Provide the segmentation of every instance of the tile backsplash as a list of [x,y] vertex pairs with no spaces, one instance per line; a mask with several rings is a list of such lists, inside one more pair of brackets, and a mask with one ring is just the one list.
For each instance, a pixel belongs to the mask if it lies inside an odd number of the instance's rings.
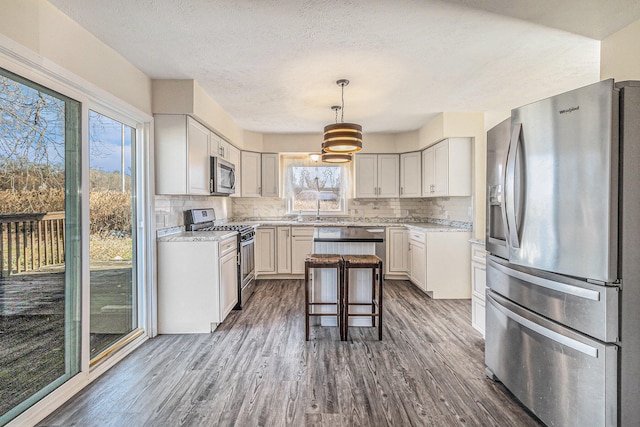
[[[379,199],[348,199],[348,209],[350,217],[359,218],[427,218],[472,223],[472,197],[450,197],[449,198]],[[233,198],[232,203],[233,218],[274,218],[286,216],[286,200],[279,198]]]
[[156,229],[163,229],[165,228],[184,225],[184,211],[189,209],[204,208],[214,208],[217,220],[225,220],[231,216],[231,209],[232,203],[230,197],[202,196],[173,196],[155,195],[155,204]]

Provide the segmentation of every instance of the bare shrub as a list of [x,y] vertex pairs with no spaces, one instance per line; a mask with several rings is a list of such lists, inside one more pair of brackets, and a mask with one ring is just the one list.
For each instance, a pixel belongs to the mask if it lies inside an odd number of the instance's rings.
[[104,191],[102,192],[91,192],[90,197],[90,228],[91,234],[108,235],[115,231],[119,231],[130,236],[131,230],[131,219],[132,215],[131,198],[130,194],[113,191]]
[[65,198],[64,189],[56,188],[52,188],[45,190],[24,190],[20,191],[4,190],[0,190],[0,214],[24,213],[47,212],[53,212],[64,211],[64,204]]
[[127,261],[131,261],[132,257],[132,241],[131,237],[123,237],[125,238],[110,236],[96,236],[92,235],[90,238],[90,259],[93,261],[111,261],[117,259]]

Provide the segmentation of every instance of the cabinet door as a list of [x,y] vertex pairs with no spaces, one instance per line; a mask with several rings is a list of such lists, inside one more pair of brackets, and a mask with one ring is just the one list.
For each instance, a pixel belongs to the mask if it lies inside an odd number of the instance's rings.
[[262,153],[262,197],[279,197],[280,193],[279,188],[279,154],[275,153]]
[[421,197],[422,195],[421,152],[412,152],[410,153],[405,153],[400,155],[400,197],[405,198],[410,198]]
[[220,146],[221,138],[216,134],[212,132],[210,134],[210,155],[212,156],[221,157],[221,153]]
[[355,198],[376,198],[378,193],[377,172],[377,155],[373,154],[358,154],[354,156],[355,158],[355,169],[356,173],[355,182]]
[[277,227],[277,272],[280,274],[291,274],[291,253],[292,249],[291,242],[291,227]]
[[433,197],[433,193],[435,190],[435,147],[430,147],[422,152],[422,176],[423,180],[422,185],[422,193],[423,197]]
[[230,159],[229,148],[230,150],[230,144],[226,141],[220,138],[219,141],[219,149],[220,155],[223,159],[228,160]]
[[395,198],[399,197],[399,155],[395,154],[379,154],[377,157],[377,170],[378,174],[377,181],[378,188],[377,197]]
[[434,146],[433,174],[434,184],[434,189],[431,194],[433,197],[440,197],[449,195],[448,191],[449,171],[449,142],[446,140],[439,143]]
[[241,167],[242,197],[261,197],[261,154],[256,152],[242,151],[241,154]]
[[426,245],[411,240],[410,245],[410,256],[411,270],[410,275],[411,281],[424,291],[427,291],[426,282]]
[[241,154],[239,149],[232,145],[229,145],[228,152],[229,153],[228,160],[230,163],[234,164],[235,168],[235,175],[236,179],[235,184],[235,193],[230,196],[233,197],[240,197],[242,189],[241,182]]
[[255,241],[255,268],[256,274],[276,274],[276,229],[273,227],[260,227],[256,230]]
[[209,148],[210,136],[210,131],[190,117],[188,119],[187,143],[188,171],[188,194],[202,195],[206,195],[210,194],[209,190],[210,172],[210,152]]
[[237,303],[238,299],[237,268],[237,251],[232,251],[223,256],[219,261],[220,281],[220,311],[221,317],[220,322],[222,322]]
[[388,254],[387,271],[390,273],[407,273],[408,269],[408,257],[407,255],[409,251],[408,234],[407,230],[405,228],[395,227],[389,227],[387,236],[388,248],[387,252]]
[[304,262],[306,255],[313,252],[313,228],[309,227],[292,227],[291,250],[291,274],[304,274]]

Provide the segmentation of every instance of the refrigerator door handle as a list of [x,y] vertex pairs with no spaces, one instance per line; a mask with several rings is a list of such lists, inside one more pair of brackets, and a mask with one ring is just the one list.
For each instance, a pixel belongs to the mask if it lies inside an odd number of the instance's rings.
[[511,135],[505,171],[505,195],[506,217],[506,223],[508,235],[509,245],[514,248],[520,248],[520,241],[516,223],[515,202],[515,165],[517,152],[520,144],[522,124],[517,122],[514,127]]
[[570,295],[595,301],[600,301],[600,292],[593,290],[582,288],[572,285],[549,280],[541,277],[532,275],[516,270],[505,267],[490,259],[489,258],[488,263],[491,267],[496,269],[504,274],[520,280],[562,293]]
[[592,357],[598,358],[598,349],[589,345],[576,340],[546,328],[499,305],[493,298],[489,298],[489,303],[502,312],[506,316],[515,322],[530,330],[535,332],[553,341]]

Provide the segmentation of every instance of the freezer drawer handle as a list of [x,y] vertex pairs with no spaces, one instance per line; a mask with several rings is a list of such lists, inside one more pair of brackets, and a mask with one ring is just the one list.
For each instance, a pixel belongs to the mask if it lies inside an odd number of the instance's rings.
[[507,309],[500,306],[493,298],[489,298],[489,302],[506,316],[520,325],[564,346],[568,347],[592,357],[598,358],[598,349],[548,329],[517,314]]
[[492,267],[507,275],[542,287],[574,296],[595,301],[600,301],[600,292],[554,281],[535,276],[515,270],[507,268],[491,260],[489,262]]

